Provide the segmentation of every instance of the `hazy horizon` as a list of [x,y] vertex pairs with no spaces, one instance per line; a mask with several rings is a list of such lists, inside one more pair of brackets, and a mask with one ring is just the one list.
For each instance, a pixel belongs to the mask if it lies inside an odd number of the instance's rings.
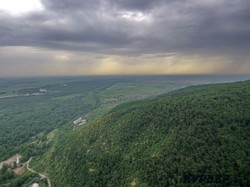
[[210,77],[226,78],[224,77],[231,78],[244,78],[239,80],[250,80],[250,74],[110,74],[108,75],[58,75],[60,76],[56,75],[46,76],[47,75],[39,76],[0,76],[0,79],[33,79],[31,78],[38,79],[60,79],[67,78],[65,79],[72,78],[94,78],[107,77],[105,78],[111,77],[109,78],[116,77],[201,77],[206,78],[204,77],[212,78]]

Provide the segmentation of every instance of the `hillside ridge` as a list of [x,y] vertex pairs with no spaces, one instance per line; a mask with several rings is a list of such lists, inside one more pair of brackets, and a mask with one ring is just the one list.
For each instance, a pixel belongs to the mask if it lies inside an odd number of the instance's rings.
[[246,185],[250,183],[247,177],[250,170],[249,165],[249,153],[250,99],[250,81],[233,83],[198,86],[193,86],[151,99],[126,103],[117,106],[104,116],[80,128],[74,132],[68,133],[59,139],[52,152],[46,159],[41,159],[41,163],[48,162],[46,172],[52,180],[52,186],[99,186],[178,186],[188,183],[187,185],[201,184],[216,185],[224,185],[237,184]]

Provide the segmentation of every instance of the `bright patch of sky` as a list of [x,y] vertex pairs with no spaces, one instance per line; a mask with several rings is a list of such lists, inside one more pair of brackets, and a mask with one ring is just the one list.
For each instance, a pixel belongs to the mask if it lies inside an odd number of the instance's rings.
[[142,21],[150,21],[151,17],[150,19],[150,15],[145,14],[141,12],[137,12],[127,11],[126,12],[122,12],[121,14],[121,18],[122,17],[131,21],[141,22]]
[[40,1],[38,0],[0,0],[0,12],[4,12],[17,16],[25,14],[32,12],[38,11],[42,11],[44,8]]

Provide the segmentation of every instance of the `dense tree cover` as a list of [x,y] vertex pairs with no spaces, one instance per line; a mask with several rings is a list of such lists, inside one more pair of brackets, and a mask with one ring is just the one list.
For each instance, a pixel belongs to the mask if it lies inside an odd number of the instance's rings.
[[[68,126],[68,129],[72,129],[72,121],[84,114],[89,113],[98,108],[101,108],[102,112],[97,111],[91,118],[92,119],[106,112],[105,108],[107,104],[112,104],[107,107],[113,107],[113,104],[130,100],[129,95],[133,99],[146,92],[150,94],[175,89],[183,85],[182,81],[177,81],[171,77],[172,83],[167,82],[165,77],[152,76],[146,77],[98,77],[72,77],[50,78],[0,79],[0,161],[7,159],[16,153],[22,154],[22,162],[30,158],[28,157],[41,154],[46,149],[40,150],[34,142],[40,142],[39,138],[41,134],[46,134],[55,129],[61,129],[62,126]],[[117,100],[118,97],[124,99]]]
[[38,175],[34,173],[28,172],[26,172],[22,175],[16,176],[12,181],[11,179],[10,183],[8,183],[8,186],[11,187],[17,187],[28,186],[32,184],[33,182],[37,182],[33,179],[38,179]]
[[0,186],[4,184],[14,178],[14,175],[13,171],[9,170],[9,166],[8,164],[4,164],[0,170]]
[[[72,121],[81,115],[89,112],[100,106],[100,102],[95,92],[97,92],[105,88],[110,85],[110,82],[96,81],[84,81],[80,82],[76,82],[68,83],[67,86],[61,85],[49,85],[45,87],[48,91],[47,95],[14,97],[8,98],[0,99],[0,161],[8,158],[16,153],[21,153],[27,160],[32,154],[31,148],[36,145],[29,145],[33,142],[37,140],[36,136],[41,133],[47,134],[51,131],[64,125],[72,124]],[[24,89],[18,92],[20,94],[31,93],[39,91],[38,87],[31,89]],[[30,141],[29,144],[25,144],[25,143]]]
[[4,164],[2,168],[0,170],[0,187],[9,186],[9,187],[30,186],[27,184],[31,184],[31,183],[36,176],[38,180],[38,175],[30,172],[27,172],[22,175],[17,176],[11,169],[15,169],[15,166],[11,166],[7,164]]
[[101,118],[61,137],[47,158],[39,162],[46,165],[49,176],[54,186],[180,186],[187,185],[204,186],[227,186],[231,184],[238,184],[245,185],[250,184],[249,176],[250,168],[250,148],[250,81],[236,83],[190,87],[153,99],[127,103],[120,105]]

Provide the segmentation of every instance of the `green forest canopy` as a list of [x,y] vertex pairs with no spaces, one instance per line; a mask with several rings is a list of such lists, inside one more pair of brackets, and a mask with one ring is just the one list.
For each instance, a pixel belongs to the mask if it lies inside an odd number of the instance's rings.
[[41,157],[39,165],[47,163],[46,171],[53,182],[53,186],[137,186],[176,186],[186,183],[194,185],[207,183],[211,185],[250,184],[249,178],[250,164],[249,160],[250,134],[250,81],[236,83],[200,86],[193,86],[152,99],[126,103],[118,106],[112,110],[106,115],[80,128],[76,131],[61,136],[54,149],[45,157]]

